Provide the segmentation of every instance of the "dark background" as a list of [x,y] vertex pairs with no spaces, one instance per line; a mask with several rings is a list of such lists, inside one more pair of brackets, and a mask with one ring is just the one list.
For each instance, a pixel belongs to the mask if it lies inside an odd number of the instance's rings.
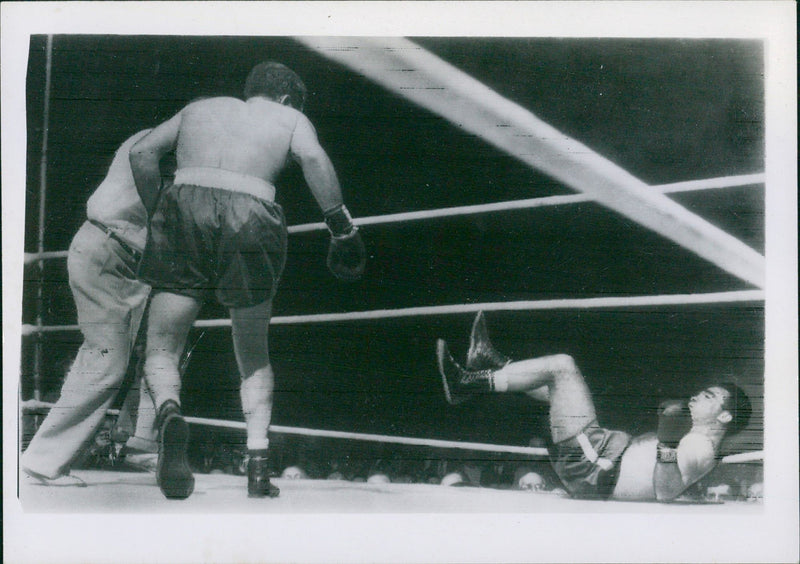
[[[357,217],[536,197],[573,192],[442,120],[284,37],[54,36],[47,172],[45,250],[64,250],[85,218],[85,201],[100,182],[118,145],[134,132],[166,120],[195,96],[238,95],[250,67],[266,58],[281,61],[300,73],[310,90],[306,110],[337,169],[349,209]],[[650,184],[764,171],[763,44],[754,41],[708,40],[425,38],[412,39]],[[362,228],[370,259],[363,281],[340,284],[325,270],[326,233],[291,235],[287,269],[273,309],[276,316],[495,301],[708,292],[751,289],[746,283],[628,219],[591,202],[575,205]],[[457,357],[464,357],[472,313],[332,324],[276,325],[271,330],[271,353],[277,376],[273,424],[522,445],[546,432],[546,410],[522,396],[493,396],[453,408],[445,403],[434,359],[435,338],[447,338]],[[575,356],[595,394],[601,423],[638,433],[655,426],[653,408],[661,398],[687,394],[710,379],[733,377],[752,395],[757,414],[749,429],[729,445],[731,451],[763,448],[764,303],[488,313],[493,342],[513,358],[560,352]],[[206,329],[188,367],[183,400],[187,414],[241,420],[237,375],[228,329]],[[764,186],[760,185],[671,195],[677,202],[764,253]],[[28,175],[26,202],[26,252],[36,252],[45,77],[45,36],[31,38],[27,81]],[[50,260],[44,269],[44,325],[75,323],[64,260]],[[281,177],[278,196],[290,225],[322,220],[297,166]],[[57,388],[63,359],[75,354],[81,336],[76,332],[44,335],[43,388]],[[24,322],[35,321],[38,270],[25,271]],[[23,396],[31,397],[32,365],[23,365]],[[208,303],[200,317],[227,317],[218,306]]]

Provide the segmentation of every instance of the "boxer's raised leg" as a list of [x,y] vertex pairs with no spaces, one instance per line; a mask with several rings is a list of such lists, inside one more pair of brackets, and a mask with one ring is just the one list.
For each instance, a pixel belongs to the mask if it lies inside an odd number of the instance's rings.
[[548,401],[550,405],[550,422],[553,441],[557,443],[575,436],[596,419],[596,413],[589,389],[572,357],[564,354],[547,356],[509,363],[500,369],[466,370],[454,361],[445,342],[440,339],[437,343],[437,358],[448,401],[453,404],[458,403],[473,394],[491,392],[520,392],[528,394],[537,399]]
[[524,392],[537,399],[548,399],[550,406],[550,425],[553,442],[558,443],[579,434],[588,425],[596,420],[596,413],[590,391],[579,369],[571,356],[564,354],[558,354],[509,363],[494,374],[496,386],[510,392]]

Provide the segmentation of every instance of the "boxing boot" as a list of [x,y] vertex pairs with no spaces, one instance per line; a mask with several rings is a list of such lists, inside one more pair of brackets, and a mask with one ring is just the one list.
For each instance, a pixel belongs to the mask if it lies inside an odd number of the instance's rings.
[[471,396],[476,394],[494,391],[494,370],[490,369],[478,370],[467,370],[461,367],[453,358],[445,341],[437,339],[437,359],[446,398],[449,404],[456,405],[466,401]]
[[167,400],[159,408],[155,423],[158,430],[158,459],[156,471],[156,480],[163,494],[169,499],[187,499],[193,491],[195,481],[188,463],[187,450],[189,435],[188,425],[181,414],[180,408],[174,400]]
[[268,460],[266,455],[266,451],[257,451],[250,454],[247,465],[248,483],[248,497],[254,498],[275,497],[279,495],[280,489],[270,483],[269,476]]
[[499,369],[503,367],[511,361],[510,358],[496,350],[490,341],[483,311],[479,311],[476,316],[472,326],[470,337],[470,342],[465,367],[466,369],[471,370]]

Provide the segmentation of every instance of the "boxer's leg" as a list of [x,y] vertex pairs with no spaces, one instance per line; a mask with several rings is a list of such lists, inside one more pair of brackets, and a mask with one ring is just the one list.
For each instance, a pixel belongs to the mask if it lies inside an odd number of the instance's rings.
[[254,306],[241,308],[231,308],[232,331],[235,354],[242,379],[240,392],[247,430],[247,444],[249,456],[248,469],[248,492],[251,497],[276,497],[280,491],[269,483],[267,460],[268,444],[268,432],[271,416],[273,398],[274,376],[269,360],[268,337],[268,330],[271,313],[271,300]]
[[508,363],[500,369],[467,370],[458,365],[453,359],[445,342],[440,339],[437,343],[437,358],[448,401],[454,405],[472,394],[490,392],[522,392],[550,403],[550,423],[553,442],[557,443],[575,436],[596,419],[596,414],[590,391],[572,357],[564,354],[548,356]]
[[553,442],[558,443],[575,436],[580,433],[590,424],[596,420],[596,413],[590,391],[573,358],[565,354],[559,354],[509,363],[494,374],[495,382],[499,390],[511,392],[524,392],[538,399],[546,397],[550,405],[550,425]]
[[139,378],[138,393],[139,398],[138,405],[136,412],[136,422],[133,436],[127,441],[126,446],[142,451],[155,453],[157,450],[157,430],[155,426],[156,413],[154,401],[146,382],[143,376]]
[[180,395],[181,383],[179,369],[180,358],[189,332],[202,304],[194,298],[169,292],[158,292],[152,297],[149,313],[144,371],[147,384],[153,396],[153,400],[157,412],[167,400],[171,400],[180,406]]
[[135,420],[134,431],[125,443],[120,455],[129,466],[145,471],[156,472],[157,464],[158,442],[158,430],[155,424],[156,414],[152,397],[145,381],[143,374],[138,374],[136,383],[129,391],[129,396],[132,405],[136,399],[139,404],[131,412]]
[[154,399],[145,378],[144,369],[146,350],[146,336],[147,328],[145,323],[141,323],[134,347],[136,364],[134,368],[133,382],[125,402],[135,422],[131,435],[125,443],[126,462],[145,468],[155,469],[155,458],[157,451],[157,430],[155,426],[155,420],[156,416]]
[[200,308],[200,302],[191,297],[160,291],[152,297],[148,322],[145,369],[146,382],[153,394],[157,412],[156,425],[158,429],[159,453],[156,477],[162,492],[169,499],[183,499],[191,495],[194,487],[194,478],[189,467],[186,453],[190,429],[180,413],[180,382],[179,363],[188,333]]

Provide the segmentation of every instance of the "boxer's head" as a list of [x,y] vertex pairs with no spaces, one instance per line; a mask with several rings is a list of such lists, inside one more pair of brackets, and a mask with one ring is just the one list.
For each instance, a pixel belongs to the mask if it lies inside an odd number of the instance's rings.
[[307,93],[307,88],[298,75],[283,64],[271,61],[260,63],[253,68],[246,79],[244,90],[245,99],[259,96],[267,98],[302,111]]
[[733,434],[738,432],[748,425],[752,410],[748,396],[740,387],[732,383],[719,383],[707,387],[690,398],[688,406],[694,422],[701,421],[709,421],[713,420],[723,424],[727,434]]

